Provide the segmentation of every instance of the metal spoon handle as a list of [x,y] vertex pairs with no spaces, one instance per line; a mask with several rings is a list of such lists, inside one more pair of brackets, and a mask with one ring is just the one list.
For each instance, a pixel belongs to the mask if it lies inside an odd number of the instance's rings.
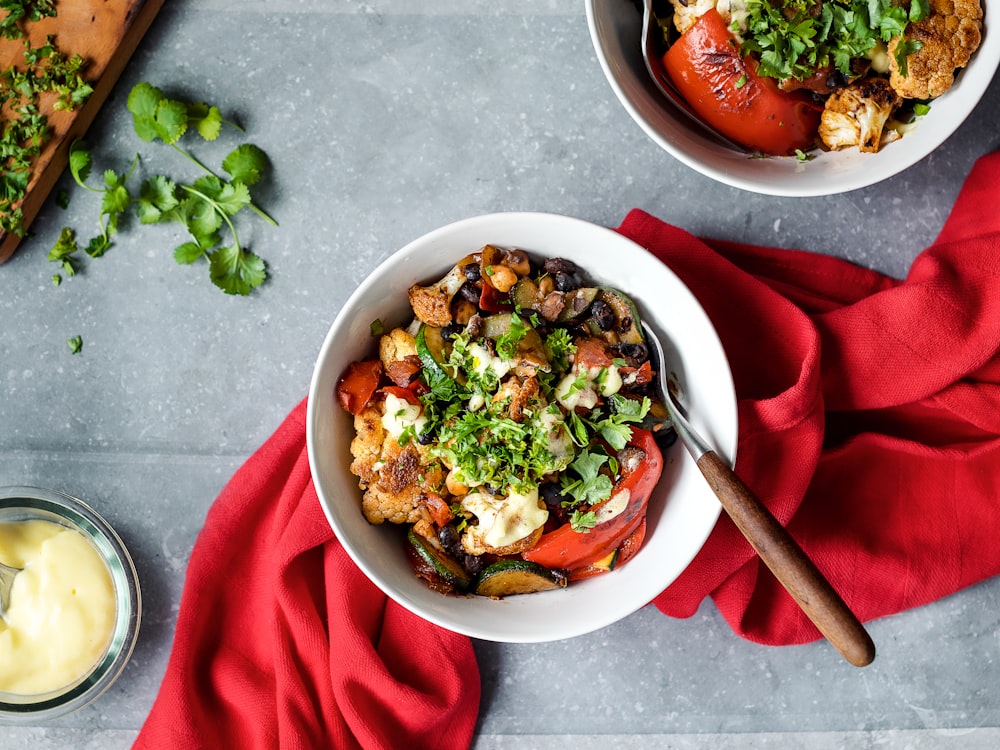
[[726,511],[762,560],[824,636],[852,665],[860,667],[870,664],[875,656],[875,646],[865,628],[824,576],[787,531],[775,518],[767,508],[714,451],[708,451],[697,459],[697,464]]

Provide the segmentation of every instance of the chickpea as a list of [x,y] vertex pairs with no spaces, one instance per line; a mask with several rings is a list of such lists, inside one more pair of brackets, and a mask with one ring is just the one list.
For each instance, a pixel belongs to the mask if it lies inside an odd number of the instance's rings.
[[495,288],[502,293],[506,293],[514,286],[518,279],[517,274],[509,267],[502,265],[491,265],[486,267],[486,274],[490,284]]
[[451,494],[455,496],[460,496],[468,494],[470,488],[459,481],[456,477],[456,470],[452,469],[447,475],[445,479],[445,483],[446,487]]
[[528,276],[531,272],[530,261],[526,253],[522,250],[516,249],[508,250],[501,263],[510,268],[519,276]]
[[545,298],[555,290],[555,282],[551,275],[546,274],[538,281],[539,296]]

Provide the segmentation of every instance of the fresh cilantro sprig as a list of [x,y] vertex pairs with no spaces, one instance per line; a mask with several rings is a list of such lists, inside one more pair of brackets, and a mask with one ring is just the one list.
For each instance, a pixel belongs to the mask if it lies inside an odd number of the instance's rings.
[[158,173],[141,182],[137,196],[127,185],[137,163],[138,155],[127,173],[105,170],[103,187],[95,188],[85,184],[93,163],[89,148],[82,140],[72,144],[70,156],[70,171],[77,184],[86,189],[103,193],[99,222],[100,232],[88,245],[87,253],[95,258],[108,250],[119,227],[120,219],[133,205],[140,224],[180,223],[192,238],[174,248],[176,263],[187,265],[206,259],[212,283],[228,294],[247,295],[265,281],[267,274],[265,262],[241,243],[234,218],[245,209],[251,209],[274,227],[275,220],[253,203],[250,187],[259,183],[269,166],[266,154],[253,143],[241,143],[223,159],[221,169],[228,177],[219,176],[177,143],[189,131],[197,132],[205,141],[216,140],[224,124],[239,127],[224,119],[218,107],[167,98],[156,86],[142,81],[131,90],[127,103],[136,133],[145,142],[162,141],[206,173],[189,183],[179,182]]

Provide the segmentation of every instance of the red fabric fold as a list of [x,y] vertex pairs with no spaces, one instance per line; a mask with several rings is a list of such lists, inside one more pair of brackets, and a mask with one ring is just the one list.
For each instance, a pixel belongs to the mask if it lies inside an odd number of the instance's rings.
[[190,558],[173,649],[161,689],[136,742],[136,748],[389,748],[468,748],[476,720],[480,693],[478,666],[469,640],[420,619],[385,597],[357,568],[334,537],[312,485],[305,446],[305,400],[229,482],[212,507]]
[[[733,369],[740,419],[737,471],[786,526],[863,621],[927,603],[1000,572],[1000,545],[995,544],[1000,485],[1000,212],[984,209],[1000,199],[1000,153],[977,161],[937,241],[918,256],[902,282],[829,256],[696,238],[641,211],[632,211],[618,229],[665,261],[692,290],[717,328]],[[735,631],[748,639],[773,645],[817,640],[819,633],[765,568],[728,518],[723,517],[690,567],[654,603],[671,616],[690,616],[708,594]]]

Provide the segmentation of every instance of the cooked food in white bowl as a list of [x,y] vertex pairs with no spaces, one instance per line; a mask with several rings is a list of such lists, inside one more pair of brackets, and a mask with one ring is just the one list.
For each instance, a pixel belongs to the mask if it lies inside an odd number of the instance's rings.
[[[307,441],[315,486],[330,524],[354,561],[385,593],[418,615],[454,631],[491,640],[515,642],[547,641],[574,636],[608,625],[648,603],[681,573],[702,545],[718,517],[719,507],[696,467],[673,446],[660,450],[641,428],[646,394],[643,347],[631,346],[626,297],[665,340],[667,367],[683,380],[686,397],[724,457],[734,459],[736,440],[736,405],[729,368],[715,332],[697,302],[672,272],[646,251],[614,232],[579,220],[545,214],[517,213],[477,217],[444,227],[409,244],[378,267],[345,304],[322,345],[310,390]],[[644,503],[631,483],[653,475],[663,471]],[[411,473],[387,468],[408,451],[412,453]],[[522,462],[512,441],[533,432],[539,440],[527,439]],[[638,511],[613,490],[634,489]],[[589,465],[592,493],[578,491],[588,470]],[[373,369],[379,374],[373,381],[356,374]]]
[[[874,184],[911,166],[943,143],[971,113],[991,81],[1000,61],[1000,37],[990,29],[989,5],[996,0],[964,0],[960,2],[912,0],[901,13],[892,2],[808,1],[780,6],[759,2],[655,0],[664,34],[659,60],[667,67],[667,77],[714,128],[744,145],[746,152],[722,143],[695,125],[659,93],[646,68],[640,52],[641,14],[634,0],[587,0],[587,14],[595,49],[610,85],[631,116],[656,143],[687,165],[726,184],[761,193],[794,196],[834,194]],[[761,152],[791,156],[760,156]]]

